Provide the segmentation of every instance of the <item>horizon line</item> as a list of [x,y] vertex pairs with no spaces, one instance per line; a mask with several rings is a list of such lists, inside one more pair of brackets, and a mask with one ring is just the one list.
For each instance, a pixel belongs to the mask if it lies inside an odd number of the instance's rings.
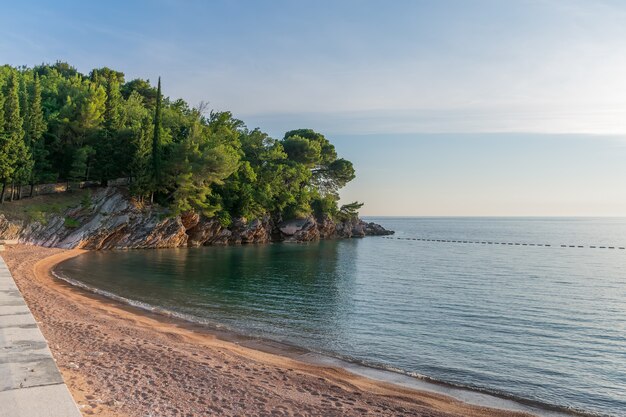
[[622,218],[626,218],[626,215],[376,215],[369,214],[365,215],[360,215],[361,218],[373,217],[382,218],[443,218],[441,219],[450,218],[478,218],[476,219],[485,218],[526,218],[615,218],[613,219]]

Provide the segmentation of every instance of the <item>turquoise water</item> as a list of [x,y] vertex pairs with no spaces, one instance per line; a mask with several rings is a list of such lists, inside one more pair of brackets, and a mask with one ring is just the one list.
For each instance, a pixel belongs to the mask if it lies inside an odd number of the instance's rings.
[[[347,359],[495,393],[602,415],[626,416],[626,249],[626,219],[371,218],[398,233],[392,238],[375,237],[301,245],[292,244],[114,252],[92,252],[62,263],[56,273],[115,295],[182,314],[197,321],[219,324],[261,337],[282,341]],[[465,240],[461,243],[405,239]]]

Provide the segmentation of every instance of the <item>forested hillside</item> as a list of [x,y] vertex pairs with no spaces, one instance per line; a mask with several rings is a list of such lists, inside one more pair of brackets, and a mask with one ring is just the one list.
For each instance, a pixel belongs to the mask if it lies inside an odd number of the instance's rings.
[[258,129],[249,129],[229,112],[214,111],[206,112],[205,106],[191,107],[182,99],[173,100],[162,94],[160,79],[156,88],[148,80],[138,79],[126,81],[123,73],[107,68],[95,69],[85,76],[65,62],[31,68],[0,66],[0,183],[2,187],[0,202],[27,197],[18,194],[16,185],[94,180],[106,185],[108,180],[125,177],[130,180],[130,192],[138,199],[168,207],[172,215],[193,211],[218,218],[225,227],[235,218],[255,218],[268,214],[288,218],[326,214],[332,217],[352,216],[361,205],[356,203],[337,208],[338,190],[355,177],[352,163],[337,156],[334,146],[321,134],[309,129],[292,130],[281,139],[273,139]]

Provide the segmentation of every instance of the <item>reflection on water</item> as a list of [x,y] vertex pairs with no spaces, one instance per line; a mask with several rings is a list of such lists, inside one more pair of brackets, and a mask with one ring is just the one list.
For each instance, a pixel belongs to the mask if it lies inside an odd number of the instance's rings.
[[550,243],[553,247],[488,246],[372,238],[305,245],[276,244],[255,246],[89,253],[61,264],[59,273],[112,293],[261,336],[381,366],[388,366],[454,383],[487,389],[547,403],[620,416],[626,408],[626,285],[626,252],[618,251],[560,248],[560,243],[622,245],[626,243],[626,221],[622,219],[414,219],[377,219],[385,226],[397,231],[397,236],[443,239],[503,240]]
[[355,275],[338,273],[338,263],[341,258],[342,269],[353,269],[356,245],[329,241],[310,245],[255,245],[240,247],[225,247],[114,252],[95,252],[84,255],[62,266],[59,271],[71,277],[77,276],[83,282],[127,298],[205,318],[214,322],[254,331],[258,336],[289,338],[294,327],[307,334],[313,339],[332,336],[333,325],[350,302],[345,296],[349,294]]

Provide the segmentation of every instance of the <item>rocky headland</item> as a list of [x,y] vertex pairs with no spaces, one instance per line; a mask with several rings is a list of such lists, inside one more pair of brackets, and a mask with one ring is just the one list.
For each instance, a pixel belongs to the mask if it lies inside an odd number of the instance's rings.
[[88,249],[92,250],[189,247],[278,242],[309,242],[324,239],[335,239],[361,237],[372,235],[388,235],[393,233],[374,223],[369,223],[357,218],[344,221],[335,221],[328,217],[318,218],[311,216],[300,219],[275,219],[268,215],[260,219],[249,220],[242,218],[235,219],[230,226],[225,227],[217,219],[204,217],[196,213],[188,213],[178,216],[168,216],[161,210],[142,204],[129,196],[127,190],[121,187],[101,188],[91,195],[91,203],[69,208],[60,213],[48,214],[45,218],[31,221],[10,219],[0,212],[0,239],[15,239],[22,243],[48,247]]

